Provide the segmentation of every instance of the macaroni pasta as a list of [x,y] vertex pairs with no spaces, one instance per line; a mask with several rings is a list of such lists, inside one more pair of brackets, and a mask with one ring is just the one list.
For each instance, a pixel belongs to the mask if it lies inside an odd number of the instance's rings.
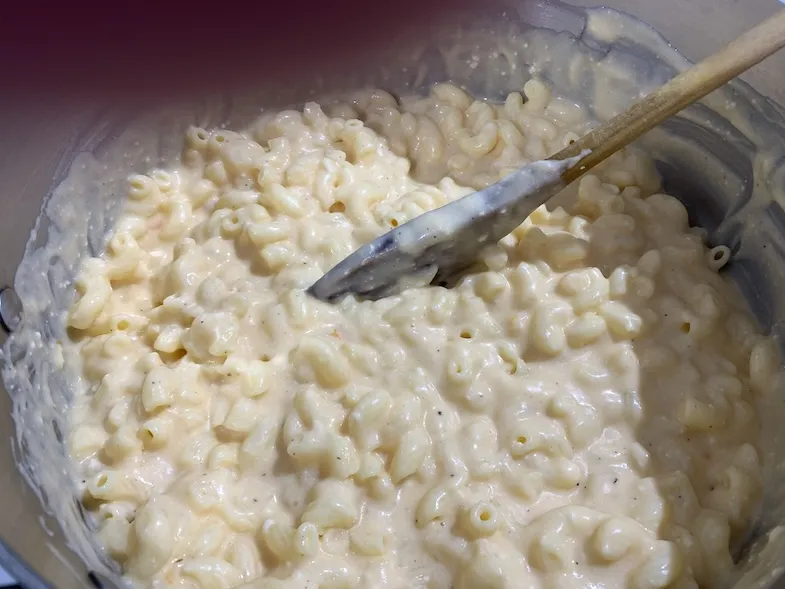
[[127,206],[102,256],[85,262],[68,322],[86,387],[72,411],[71,452],[81,471],[80,491],[108,554],[121,565],[130,586],[156,588],[477,589],[623,587],[638,589],[711,587],[732,569],[730,545],[748,526],[761,491],[755,396],[766,394],[780,363],[773,345],[754,331],[739,298],[717,273],[731,255],[727,247],[707,248],[679,200],[661,193],[651,160],[632,150],[617,154],[482,255],[480,267],[452,289],[418,287],[376,302],[344,301],[332,307],[307,297],[304,289],[359,245],[427,211],[493,183],[510,171],[567,145],[586,129],[584,112],[533,79],[499,105],[475,99],[454,85],[437,85],[426,98],[397,100],[383,90],[359,94],[349,102],[266,115],[244,133],[191,128],[179,166],[129,178]]

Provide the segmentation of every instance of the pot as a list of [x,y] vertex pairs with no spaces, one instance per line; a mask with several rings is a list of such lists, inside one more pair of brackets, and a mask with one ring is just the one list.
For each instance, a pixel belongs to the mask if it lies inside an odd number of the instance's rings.
[[[78,101],[22,101],[6,96],[0,108],[0,211],[0,286],[0,310],[7,339],[3,352],[5,395],[0,395],[0,492],[5,506],[0,512],[0,562],[25,588],[119,587],[116,567],[101,554],[75,497],[64,445],[65,413],[72,398],[68,367],[60,366],[51,351],[64,332],[62,313],[72,299],[74,274],[84,253],[99,253],[119,206],[125,177],[177,155],[183,130],[190,124],[242,126],[259,109],[301,104],[313,96],[336,96],[354,89],[376,86],[401,94],[421,92],[434,82],[449,79],[484,97],[497,98],[521,86],[533,73],[549,81],[557,93],[594,105],[592,115],[598,120],[607,119],[637,97],[704,56],[776,10],[775,0],[608,0],[609,8],[589,8],[542,0],[497,0],[446,12],[374,53],[360,66],[282,85],[264,81],[207,95],[129,107]],[[735,256],[727,271],[740,288],[763,329],[785,345],[785,211],[785,112],[777,103],[785,103],[785,55],[777,55],[744,75],[744,81],[735,81],[646,136],[641,142],[654,155],[666,189],[686,204],[692,221],[708,230],[708,243],[729,245]],[[767,468],[763,507],[752,532],[733,547],[741,568],[729,587],[785,587],[779,580],[785,568],[785,483],[783,387],[764,402],[761,453]],[[578,59],[593,64],[590,68],[568,67]],[[652,27],[612,9],[621,9],[650,23]]]

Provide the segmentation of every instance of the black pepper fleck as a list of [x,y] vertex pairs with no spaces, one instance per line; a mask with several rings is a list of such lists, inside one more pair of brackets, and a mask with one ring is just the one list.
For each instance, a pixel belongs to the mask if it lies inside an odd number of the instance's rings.
[[87,573],[87,577],[90,582],[94,587],[98,589],[102,589],[103,585],[96,575],[92,570]]

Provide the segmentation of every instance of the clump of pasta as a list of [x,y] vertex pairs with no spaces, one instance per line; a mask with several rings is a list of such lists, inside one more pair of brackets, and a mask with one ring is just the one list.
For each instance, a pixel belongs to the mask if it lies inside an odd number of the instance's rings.
[[308,286],[359,245],[414,217],[448,203],[572,142],[587,128],[584,111],[534,79],[496,105],[449,84],[436,85],[426,97],[398,99],[381,90],[359,93],[346,102],[266,114],[244,132],[190,128],[179,165],[129,177],[127,203],[102,256],[85,260],[67,322],[73,339],[66,346],[81,363],[85,387],[74,406],[69,444],[80,473],[79,490],[108,555],[119,563],[131,587],[226,589],[250,583],[260,588],[479,589],[616,587],[647,588],[714,586],[733,570],[729,544],[747,530],[762,488],[755,398],[770,391],[780,371],[777,350],[752,324],[739,297],[718,272],[732,257],[727,246],[706,244],[677,199],[662,193],[651,160],[634,149],[617,154],[565,191],[557,206],[542,206],[505,239],[481,254],[479,266],[454,288],[418,287],[380,301],[324,304],[307,297]]

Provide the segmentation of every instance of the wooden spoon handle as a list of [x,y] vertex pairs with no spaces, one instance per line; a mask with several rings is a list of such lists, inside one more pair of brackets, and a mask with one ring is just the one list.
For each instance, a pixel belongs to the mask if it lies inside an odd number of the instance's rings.
[[585,172],[662,122],[785,46],[785,9],[781,11],[749,30],[718,52],[679,74],[660,88],[634,104],[626,111],[616,116],[550,158],[555,161],[577,156],[588,148],[591,152],[561,176],[568,184]]

